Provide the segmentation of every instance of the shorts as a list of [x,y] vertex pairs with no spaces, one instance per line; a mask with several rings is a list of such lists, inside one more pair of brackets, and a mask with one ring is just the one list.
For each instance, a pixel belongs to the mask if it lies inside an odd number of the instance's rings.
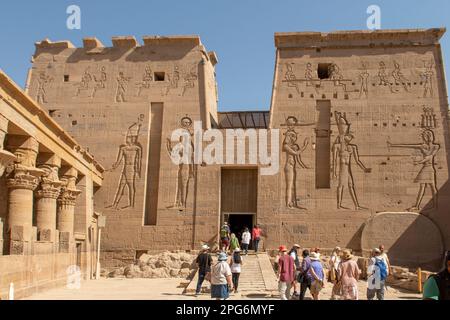
[[310,290],[311,294],[314,295],[319,294],[320,292],[323,288],[323,283],[320,281],[318,281],[314,280],[311,285]]
[[211,285],[211,298],[224,299],[228,299],[229,297],[229,291],[227,283],[222,285]]

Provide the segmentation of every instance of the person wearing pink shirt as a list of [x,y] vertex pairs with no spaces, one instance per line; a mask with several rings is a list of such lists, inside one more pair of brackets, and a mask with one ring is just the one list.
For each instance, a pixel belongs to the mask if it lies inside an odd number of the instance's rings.
[[260,229],[259,225],[255,225],[252,231],[252,237],[254,245],[254,249],[256,253],[258,252],[259,242],[260,242],[262,230]]

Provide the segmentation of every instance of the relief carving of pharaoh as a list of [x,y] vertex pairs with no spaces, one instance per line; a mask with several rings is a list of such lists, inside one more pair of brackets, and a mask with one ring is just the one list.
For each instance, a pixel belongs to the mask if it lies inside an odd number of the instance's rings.
[[[196,167],[194,164],[194,146],[192,137],[193,135],[192,128],[193,120],[187,116],[182,118],[180,122],[181,129],[184,130],[187,136],[181,136],[179,143],[176,147],[172,147],[172,141],[168,138],[166,142],[167,152],[172,160],[175,152],[181,160],[178,165],[176,195],[174,204],[167,208],[182,210],[186,208],[189,186],[192,179],[195,178],[196,172]],[[190,139],[188,141],[184,139]]]

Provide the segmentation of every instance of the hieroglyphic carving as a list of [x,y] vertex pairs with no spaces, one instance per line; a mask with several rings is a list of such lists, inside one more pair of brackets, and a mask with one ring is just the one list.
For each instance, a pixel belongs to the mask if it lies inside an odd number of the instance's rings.
[[105,67],[102,67],[100,71],[99,77],[94,75],[94,79],[95,83],[91,98],[94,98],[97,92],[97,91],[101,90],[106,89],[107,78],[106,69]]
[[342,87],[344,92],[347,92],[347,87],[345,83],[343,82],[344,80],[344,78],[340,70],[340,69],[336,63],[331,63],[328,68],[329,79],[332,81],[333,81],[335,87]]
[[77,88],[77,90],[75,94],[75,97],[78,97],[80,95],[81,91],[88,91],[90,87],[90,83],[92,82],[93,78],[90,72],[90,67],[87,67],[84,72],[83,74],[80,82],[76,84]]
[[[178,66],[175,66],[174,69],[173,73],[168,75],[168,79],[169,81],[168,85],[166,89],[165,95],[169,94],[170,90],[173,89],[177,89],[178,87],[178,83],[180,79],[180,74]],[[184,96],[184,92],[183,90],[183,94]]]
[[392,77],[393,77],[396,84],[397,85],[401,84],[403,88],[408,93],[411,86],[410,80],[406,78],[403,74],[401,70],[400,64],[394,61],[394,69],[392,72]]
[[149,89],[153,80],[153,73],[151,68],[149,65],[145,67],[145,70],[141,82],[137,83],[138,89],[137,96],[140,96],[142,92],[143,89]]
[[[178,165],[177,178],[177,188],[175,200],[175,204],[167,208],[182,210],[186,208],[190,180],[195,177],[194,158],[194,148],[193,139],[191,138],[189,148],[182,147],[177,149],[178,154],[179,152],[180,159],[189,159],[188,163],[185,163],[185,161],[181,161]],[[180,123],[181,129],[186,130],[186,133],[193,137],[192,126],[192,119],[187,116],[181,119]],[[174,148],[172,146],[172,141],[168,138],[166,141],[166,145],[169,157],[172,157],[172,153],[174,152]],[[180,142],[182,142],[183,137],[180,137]]]
[[39,73],[39,77],[37,80],[38,84],[37,95],[36,101],[39,103],[47,103],[47,91],[46,93],[47,84],[53,81],[53,78],[49,76],[43,71]]
[[[317,93],[318,93],[318,89],[315,82],[317,80],[315,76],[314,77],[314,72],[312,69],[312,64],[308,62],[306,66],[305,74],[306,86],[307,87],[313,87],[316,92]],[[295,78],[295,75],[294,76]],[[319,86],[320,88],[320,85]]]
[[424,106],[423,109],[423,113],[421,117],[421,127],[425,129],[433,129],[437,127],[437,119],[432,107],[428,107]]
[[116,79],[117,83],[117,89],[116,94],[115,101],[119,103],[122,102],[126,102],[125,97],[125,96],[127,89],[127,85],[128,83],[131,79],[131,77],[126,77],[122,71],[121,71]]
[[[300,93],[296,76],[293,71],[292,65],[290,63],[286,63],[286,67],[285,80],[287,81],[288,87],[293,87],[296,89],[297,93]],[[313,80],[312,79],[311,77],[310,79],[306,79],[309,81]]]
[[334,143],[332,148],[333,156],[333,175],[336,180],[338,177],[337,202],[337,209],[349,209],[342,206],[343,190],[344,192],[345,185],[347,185],[356,210],[366,209],[361,207],[358,200],[355,188],[354,179],[351,166],[353,159],[360,168],[366,173],[370,173],[371,169],[364,166],[359,157],[358,146],[351,143],[354,137],[350,132],[350,123],[346,120],[346,115],[336,111],[335,116],[339,132],[339,134]]
[[187,90],[195,87],[195,82],[198,78],[198,76],[196,70],[197,67],[195,63],[187,73],[186,73],[184,77],[184,81],[183,90],[181,95],[184,96]]
[[422,81],[424,90],[423,97],[425,98],[429,97],[433,97],[433,78],[434,74],[433,69],[433,61],[431,61],[426,68],[426,70],[420,74]]
[[141,178],[142,156],[142,146],[138,141],[138,139],[144,117],[142,114],[138,120],[129,127],[126,135],[125,144],[122,144],[119,148],[118,154],[115,162],[108,171],[114,171],[122,162],[123,164],[122,169],[117,189],[114,198],[113,203],[106,208],[113,208],[117,210],[120,202],[125,192],[126,187],[128,191],[128,205],[121,208],[121,209],[134,208],[135,204],[136,184],[136,179]]
[[426,129],[421,133],[422,143],[420,144],[393,144],[388,139],[387,143],[389,148],[404,148],[413,149],[419,151],[419,154],[415,156],[413,161],[414,165],[421,165],[421,168],[414,181],[420,185],[415,205],[413,207],[406,209],[409,211],[421,211],[421,205],[427,186],[430,187],[432,194],[432,205],[431,209],[437,209],[438,205],[438,199],[436,179],[435,158],[436,155],[440,149],[440,144],[436,143],[434,132],[430,129]]
[[379,85],[382,86],[388,86],[392,94],[396,92],[393,87],[391,82],[390,81],[386,71],[386,66],[383,60],[379,64],[378,76],[379,80]]
[[[297,199],[297,168],[308,169],[308,168],[301,159],[301,155],[306,149],[309,144],[309,138],[305,139],[301,148],[297,143],[298,134],[295,130],[295,126],[301,126],[295,116],[289,116],[286,120],[286,124],[283,125],[288,127],[285,136],[282,149],[285,154],[286,152],[286,161],[284,171],[285,171],[286,187],[286,206],[290,209],[304,209],[299,204],[299,199]],[[311,123],[306,125],[312,125]]]
[[369,89],[368,82],[370,74],[369,74],[365,65],[363,63],[362,68],[363,66],[363,70],[360,74],[359,77],[360,83],[361,81],[360,92],[360,99],[364,93],[366,98],[368,98]]

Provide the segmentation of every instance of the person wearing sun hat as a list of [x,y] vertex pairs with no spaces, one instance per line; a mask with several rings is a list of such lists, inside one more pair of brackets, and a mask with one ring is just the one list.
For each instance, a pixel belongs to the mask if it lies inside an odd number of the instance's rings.
[[225,300],[229,298],[229,294],[233,289],[232,277],[232,273],[229,264],[227,263],[228,257],[225,252],[220,252],[218,255],[218,260],[217,264],[212,267],[211,274],[211,297],[217,300]]
[[369,261],[369,264],[367,270],[368,277],[367,300],[374,300],[375,296],[376,296],[378,300],[384,300],[385,287],[385,283],[388,273],[388,267],[385,261],[381,255],[382,253],[379,248],[374,248],[372,252],[372,256]]
[[210,249],[208,245],[204,244],[202,246],[200,254],[196,257],[196,262],[198,266],[198,280],[196,290],[196,295],[199,295],[201,293],[201,289],[204,279],[205,281],[206,276],[211,270],[212,258],[210,254],[209,253],[209,249]]
[[357,264],[354,260],[350,250],[344,250],[342,253],[342,260],[339,269],[339,278],[341,283],[342,291],[342,300],[357,300],[359,299],[357,283],[361,272]]
[[312,252],[310,255],[311,262],[311,266],[309,271],[312,276],[313,279],[311,284],[310,291],[314,299],[315,300],[319,300],[319,294],[322,289],[323,289],[324,285],[324,273],[322,264],[320,260],[320,254],[316,252]]
[[282,245],[279,248],[279,252],[280,254],[278,264],[278,286],[281,300],[290,300],[290,295],[291,288],[295,277],[295,269],[294,260],[288,253],[286,246]]

